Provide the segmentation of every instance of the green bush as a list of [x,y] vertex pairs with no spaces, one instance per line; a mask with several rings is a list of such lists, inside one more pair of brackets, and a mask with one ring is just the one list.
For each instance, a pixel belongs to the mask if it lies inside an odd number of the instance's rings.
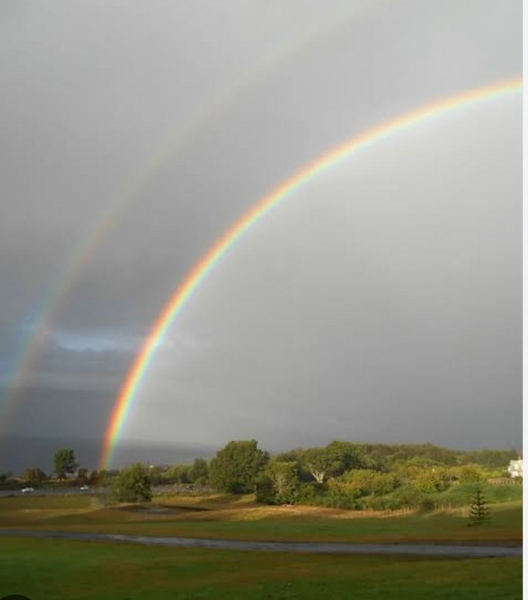
[[123,469],[112,481],[110,488],[110,499],[116,502],[141,502],[150,501],[152,497],[151,482],[148,468],[141,464],[137,463],[127,468]]
[[435,509],[436,508],[436,504],[434,500],[430,497],[426,497],[421,500],[418,507],[421,512],[429,512]]
[[395,510],[401,508],[401,503],[398,499],[394,497],[394,493],[389,495],[381,496],[372,495],[362,498],[363,505],[365,509],[374,510]]
[[339,478],[333,480],[334,485],[339,486],[357,498],[372,494],[381,495],[388,494],[400,486],[400,481],[393,473],[384,473],[363,469],[357,469],[349,471]]
[[267,476],[262,475],[257,481],[255,487],[256,498],[256,502],[262,504],[273,505],[278,503],[274,491],[272,480]]
[[324,496],[325,491],[324,487],[314,483],[304,482],[299,484],[297,492],[297,504],[318,505],[318,499]]
[[312,496],[309,500],[303,502],[303,504],[328,508],[334,508],[356,510],[362,510],[364,506],[361,500],[345,494],[331,493]]
[[335,490],[327,493],[323,498],[324,502],[320,505],[330,508],[335,508],[355,510],[360,510],[364,508],[362,500],[354,495],[348,493]]
[[403,485],[390,494],[384,495],[388,505],[387,508],[393,510],[404,508],[420,508],[423,501],[427,498],[427,494],[421,491],[411,484]]

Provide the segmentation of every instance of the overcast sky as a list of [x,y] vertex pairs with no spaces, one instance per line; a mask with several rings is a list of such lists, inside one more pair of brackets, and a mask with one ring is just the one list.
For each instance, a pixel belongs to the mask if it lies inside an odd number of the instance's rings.
[[[417,1],[321,0],[63,1],[0,0],[0,187],[0,432],[5,436],[100,438],[126,373],[156,317],[178,283],[221,233],[254,203],[290,175],[337,144],[389,118],[451,94],[522,75],[522,3],[517,0],[423,0]],[[431,442],[458,448],[521,447],[521,307],[522,99],[516,94],[472,106],[421,123],[344,160],[301,189],[260,222],[221,260],[175,321],[142,382],[122,437],[125,442],[220,446],[231,439],[254,438],[271,450],[343,439],[382,442]],[[96,248],[72,271],[72,258],[99,227]],[[103,231],[99,225],[110,215],[115,217]]]

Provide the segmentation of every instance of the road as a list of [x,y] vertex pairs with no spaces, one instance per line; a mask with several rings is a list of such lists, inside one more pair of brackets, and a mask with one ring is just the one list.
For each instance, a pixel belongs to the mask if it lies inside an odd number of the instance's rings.
[[274,542],[227,540],[200,539],[177,537],[159,537],[95,533],[55,531],[6,529],[0,531],[0,536],[61,539],[68,540],[96,541],[193,548],[204,548],[249,551],[265,551],[346,554],[374,554],[428,556],[462,557],[471,558],[496,557],[522,557],[522,547],[441,545],[437,544],[362,544],[340,543],[304,542]]
[[[35,488],[31,493],[23,493],[20,489],[14,490],[0,490],[0,498],[5,497],[26,496],[24,497],[39,496],[53,496],[76,495],[97,495],[106,493],[109,488],[95,486],[90,488],[89,490],[81,491],[78,486],[69,486],[71,487],[51,488],[47,487],[39,488]],[[208,486],[191,486],[187,484],[175,485],[153,486],[152,488],[153,494],[180,493],[184,492],[207,493],[213,491]]]
[[51,496],[78,495],[97,494],[101,493],[105,490],[95,489],[87,491],[82,491],[77,487],[70,487],[68,488],[37,488],[33,491],[29,493],[24,493],[20,490],[0,490],[0,498],[7,497],[14,497]]

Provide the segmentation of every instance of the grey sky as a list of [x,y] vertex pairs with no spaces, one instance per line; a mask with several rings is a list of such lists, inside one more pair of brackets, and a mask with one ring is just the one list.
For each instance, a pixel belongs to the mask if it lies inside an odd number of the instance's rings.
[[[6,395],[0,430],[5,435],[101,437],[112,404],[137,350],[173,289],[214,240],[245,210],[296,170],[355,133],[435,99],[522,74],[522,3],[517,1],[274,1],[34,2],[0,0],[1,167],[0,276],[0,386],[4,385],[48,291],[84,235],[148,161],[192,122],[187,137],[131,199],[93,255],[72,278],[22,379]],[[427,441],[458,447],[521,447],[521,98],[503,97],[424,122],[340,163],[294,195],[247,234],[206,279],[169,331],[138,392],[124,440],[217,446],[230,439],[255,437],[269,449],[321,443],[337,438],[372,441]]]

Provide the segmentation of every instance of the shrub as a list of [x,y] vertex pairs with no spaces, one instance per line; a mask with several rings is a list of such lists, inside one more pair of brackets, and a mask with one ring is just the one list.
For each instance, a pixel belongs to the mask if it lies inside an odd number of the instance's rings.
[[436,504],[434,500],[430,497],[425,497],[420,501],[418,509],[422,512],[429,512],[435,509],[436,508]]
[[139,502],[150,501],[152,497],[151,482],[148,469],[140,463],[136,463],[127,468],[123,469],[112,481],[110,488],[110,499],[117,502]]
[[377,472],[372,470],[360,469],[355,470],[350,470],[337,480],[347,491],[357,497],[367,496],[372,494],[381,495],[388,494],[400,486],[400,481],[394,474]]

